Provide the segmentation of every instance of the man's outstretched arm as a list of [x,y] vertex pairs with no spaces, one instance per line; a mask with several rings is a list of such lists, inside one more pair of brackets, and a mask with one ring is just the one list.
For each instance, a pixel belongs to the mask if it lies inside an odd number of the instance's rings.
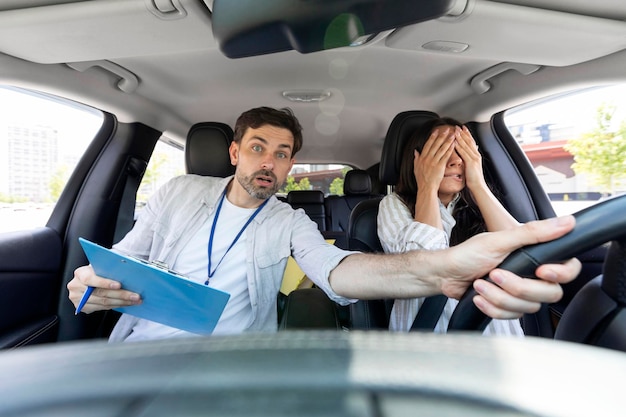
[[[478,294],[473,300],[478,308],[492,318],[505,319],[517,318],[526,313],[536,312],[542,303],[552,303],[562,298],[561,284],[572,280],[578,276],[582,264],[575,258],[561,264],[546,264],[537,268],[536,273],[539,280],[523,278],[507,271],[496,268],[509,254],[520,247],[552,240],[564,235],[573,229],[575,222],[573,215],[556,218],[526,223],[512,230],[479,234],[459,245],[440,251],[414,251],[401,254],[354,254],[347,257],[333,270],[329,278],[332,288],[336,293],[348,298],[370,299],[377,298],[416,298],[442,293],[451,298],[460,298],[472,283]],[[479,279],[488,275],[495,284]]]

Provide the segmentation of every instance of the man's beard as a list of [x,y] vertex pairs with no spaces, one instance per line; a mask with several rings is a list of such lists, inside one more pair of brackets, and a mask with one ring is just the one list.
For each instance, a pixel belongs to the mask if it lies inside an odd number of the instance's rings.
[[[277,192],[280,186],[275,175],[270,170],[260,170],[248,176],[238,173],[236,177],[241,186],[249,193],[249,195],[257,199],[266,200]],[[255,184],[255,178],[261,176],[271,177],[273,181],[271,187],[261,187]]]

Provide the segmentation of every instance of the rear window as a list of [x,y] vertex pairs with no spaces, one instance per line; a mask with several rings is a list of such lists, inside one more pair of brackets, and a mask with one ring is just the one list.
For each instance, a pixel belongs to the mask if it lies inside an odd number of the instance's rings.
[[338,164],[294,164],[288,176],[285,184],[277,195],[286,195],[289,191],[296,190],[321,190],[326,196],[331,195],[343,195],[343,185],[346,172],[352,169],[350,166]]

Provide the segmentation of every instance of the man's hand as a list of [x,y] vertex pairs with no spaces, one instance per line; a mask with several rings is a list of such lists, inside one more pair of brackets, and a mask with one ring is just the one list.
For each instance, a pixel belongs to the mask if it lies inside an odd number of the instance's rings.
[[121,284],[116,281],[100,277],[96,275],[90,264],[76,269],[72,280],[66,285],[69,292],[69,298],[76,307],[79,303],[88,286],[94,287],[94,290],[81,311],[87,313],[102,310],[108,310],[113,308],[129,306],[140,304],[141,300],[138,294],[121,289]]
[[506,270],[495,269],[488,275],[497,285],[481,279],[474,281],[473,286],[479,294],[473,300],[476,306],[487,315],[494,318],[509,319],[520,317],[520,313],[533,313],[538,311],[542,302],[547,303],[552,303],[560,300],[563,294],[560,283],[568,282],[579,274],[581,265],[577,258],[573,258],[562,264],[551,264],[541,265],[534,273],[541,280],[522,278]]
[[[562,290],[559,284],[570,282],[580,274],[581,264],[577,259],[573,258],[561,264],[547,264],[539,266],[535,272],[538,279],[523,278],[502,269],[495,269],[509,253],[524,246],[553,240],[571,231],[575,224],[574,216],[565,216],[556,218],[526,223],[513,230],[481,234],[473,237],[465,242],[448,250],[445,257],[448,264],[448,277],[443,276],[442,292],[450,297],[459,299],[468,288],[468,281],[473,281],[473,286],[478,294],[474,299],[476,306],[488,316],[498,319],[510,319],[519,317],[525,313],[537,312],[542,303],[551,303],[559,300],[562,296]],[[478,278],[484,277],[487,273],[495,284]]]

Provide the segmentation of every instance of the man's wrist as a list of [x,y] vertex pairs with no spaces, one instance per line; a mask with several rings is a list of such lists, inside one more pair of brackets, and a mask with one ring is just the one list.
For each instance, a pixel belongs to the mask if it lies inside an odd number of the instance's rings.
[[419,296],[427,296],[441,294],[445,276],[444,266],[446,261],[445,250],[416,250],[404,253],[410,256],[410,270],[414,272],[414,278],[420,281],[420,286],[427,293]]

